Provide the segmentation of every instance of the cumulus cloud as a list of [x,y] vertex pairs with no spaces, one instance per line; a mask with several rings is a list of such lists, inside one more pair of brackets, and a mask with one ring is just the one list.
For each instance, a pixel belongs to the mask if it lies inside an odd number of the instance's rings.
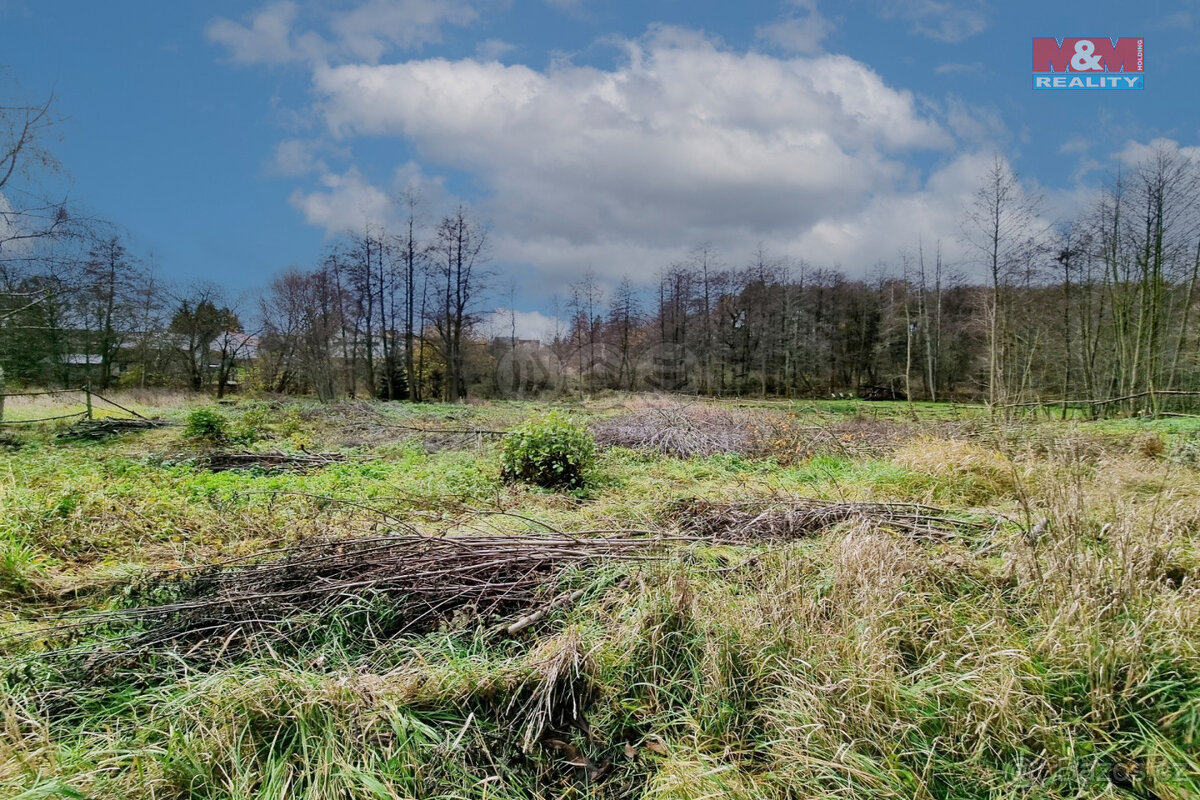
[[[315,7],[301,6],[292,0],[283,0],[265,6],[241,22],[223,18],[214,19],[206,28],[208,39],[227,48],[231,61],[244,64],[276,64],[350,59],[375,63],[391,49],[409,50],[442,41],[446,26],[467,26],[478,19],[478,12],[469,0],[366,0],[351,7],[318,15]],[[328,29],[328,34],[317,33],[314,22]]]
[[[828,213],[806,227],[781,226],[756,236],[740,230],[713,231],[705,240],[730,263],[738,264],[760,246],[770,253],[801,258],[813,265],[840,267],[853,276],[863,277],[878,263],[894,264],[901,249],[914,249],[920,236],[929,252],[940,242],[946,262],[966,270],[973,255],[962,243],[962,212],[969,206],[993,157],[990,152],[972,151],[956,155],[917,184],[873,193],[856,207],[837,213]],[[611,282],[628,275],[641,285],[652,284],[661,270],[684,257],[689,240],[670,240],[657,245],[634,239],[608,239],[581,245],[565,239],[545,236],[517,237],[498,232],[493,241],[497,258],[544,266],[544,291],[563,293],[588,270]]]
[[992,165],[993,155],[978,152],[961,154],[931,174],[917,190],[881,193],[871,198],[862,209],[851,214],[832,216],[821,221],[795,239],[783,245],[790,252],[801,253],[816,263],[838,263],[864,267],[880,262],[894,262],[899,249],[913,247],[919,234],[930,247],[940,241],[948,261],[961,261],[968,255],[961,242],[961,222],[963,209],[969,206],[984,174]]
[[289,197],[289,203],[302,214],[308,224],[324,229],[327,235],[361,231],[365,224],[397,225],[406,214],[403,196],[412,191],[418,199],[418,216],[435,217],[447,212],[459,203],[459,199],[446,190],[443,177],[427,175],[419,164],[410,161],[396,168],[386,188],[377,187],[353,165],[339,173],[319,162],[315,168],[319,173],[319,188],[307,191],[296,188]]
[[536,340],[546,343],[552,342],[557,331],[565,330],[567,326],[559,319],[534,311],[514,311],[504,308],[499,308],[484,317],[483,328],[488,338],[507,338],[511,336],[515,325],[516,339]]
[[308,224],[324,228],[329,235],[345,232],[361,230],[365,223],[378,224],[387,221],[394,213],[393,203],[388,194],[373,185],[356,168],[352,167],[342,174],[326,172],[321,177],[322,190],[306,193],[298,189],[291,194],[289,201],[304,217]]
[[[604,260],[634,252],[655,253],[694,240],[750,242],[810,228],[830,216],[854,212],[871,196],[913,180],[904,157],[913,150],[947,150],[954,140],[939,124],[920,113],[911,94],[888,86],[871,68],[848,57],[833,55],[783,59],[757,53],[733,53],[695,33],[660,27],[640,41],[626,42],[623,63],[610,70],[562,65],[544,71],[472,60],[427,59],[387,65],[318,66],[313,77],[319,107],[332,136],[348,139],[359,135],[400,136],[414,144],[424,160],[469,173],[491,195],[485,210],[505,237],[496,246],[547,268],[586,256]],[[594,263],[598,273],[622,274],[620,266]]]
[[1160,136],[1148,142],[1128,141],[1122,149],[1113,154],[1113,158],[1121,164],[1128,167],[1133,167],[1153,161],[1159,152],[1179,155],[1187,159],[1200,162],[1200,146],[1181,146],[1178,141]]

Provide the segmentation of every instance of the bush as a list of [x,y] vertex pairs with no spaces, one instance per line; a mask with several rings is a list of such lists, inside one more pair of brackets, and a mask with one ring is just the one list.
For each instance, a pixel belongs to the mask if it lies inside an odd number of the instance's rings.
[[577,488],[584,485],[587,471],[595,464],[595,442],[589,431],[557,410],[547,414],[531,418],[509,432],[503,441],[502,474],[505,479],[522,481],[549,488]]
[[229,423],[225,416],[215,409],[202,407],[194,410],[189,414],[183,433],[184,439],[202,441],[214,444],[221,444],[228,440]]

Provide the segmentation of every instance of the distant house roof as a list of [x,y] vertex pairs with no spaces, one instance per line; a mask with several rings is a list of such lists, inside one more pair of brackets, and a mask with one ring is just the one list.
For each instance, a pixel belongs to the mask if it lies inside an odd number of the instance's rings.
[[100,354],[80,353],[69,353],[64,356],[63,363],[71,365],[101,365],[103,362],[103,358]]

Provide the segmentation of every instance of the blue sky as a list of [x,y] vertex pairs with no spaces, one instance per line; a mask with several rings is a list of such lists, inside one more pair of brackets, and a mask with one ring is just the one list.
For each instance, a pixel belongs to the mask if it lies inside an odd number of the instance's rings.
[[[0,60],[5,96],[41,97],[53,88],[65,121],[56,149],[75,200],[127,228],[134,243],[174,279],[205,277],[242,292],[264,284],[282,267],[311,265],[336,231],[391,214],[390,198],[408,185],[421,186],[428,217],[463,199],[491,223],[494,261],[516,278],[522,308],[546,310],[550,298],[589,268],[608,281],[627,273],[644,282],[699,241],[710,241],[734,264],[760,242],[776,252],[861,275],[922,237],[955,252],[961,206],[993,152],[999,152],[1046,197],[1047,216],[1069,214],[1087,200],[1087,189],[1158,138],[1194,148],[1200,138],[1200,91],[1196,87],[1200,2],[1003,3],[884,0],[751,2],[574,0],[287,0],[263,3],[0,0]],[[1146,39],[1146,90],[1139,92],[1034,92],[1029,84],[1033,36],[1140,36]]]

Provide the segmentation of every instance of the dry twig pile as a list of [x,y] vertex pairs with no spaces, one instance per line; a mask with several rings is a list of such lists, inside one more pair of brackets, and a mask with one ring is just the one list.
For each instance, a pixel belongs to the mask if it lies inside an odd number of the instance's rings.
[[785,463],[824,453],[847,456],[874,455],[894,445],[901,435],[898,426],[875,422],[831,426],[803,420],[793,414],[757,409],[732,409],[703,404],[651,406],[599,421],[592,426],[598,444],[653,451],[682,458],[705,457],[723,453],[733,453],[750,457],[771,457]]
[[802,498],[796,499],[719,503],[696,499],[680,501],[668,513],[686,533],[726,543],[745,543],[767,540],[789,540],[817,535],[840,523],[858,521],[894,529],[913,536],[944,538],[965,533],[977,534],[992,528],[994,524],[961,519],[935,507],[907,503],[833,502]]
[[300,454],[277,452],[228,451],[230,452],[213,452],[196,458],[192,463],[214,472],[241,469],[258,469],[270,471],[288,471],[299,472],[344,461],[345,455],[338,453],[308,453]]
[[606,446],[615,446],[658,451],[683,458],[698,456],[703,457],[725,452],[746,453],[752,449],[754,435],[749,423],[749,413],[713,407],[680,405],[672,407],[652,406],[598,422],[593,427],[597,443]]
[[256,560],[241,559],[192,571],[181,570],[146,573],[128,594],[134,607],[60,619],[41,632],[53,639],[104,629],[121,633],[119,653],[125,654],[167,645],[184,645],[189,652],[237,653],[259,641],[300,643],[311,635],[311,623],[336,611],[358,607],[374,617],[366,622],[380,638],[434,630],[458,613],[477,621],[507,615],[536,605],[571,570],[603,562],[653,559],[667,545],[667,539],[626,537],[582,539],[559,536],[462,536],[430,537],[408,533],[388,536],[298,545]]
[[673,549],[692,544],[740,545],[810,537],[846,521],[867,521],[915,535],[940,537],[986,530],[989,525],[955,519],[940,509],[912,504],[840,503],[802,499],[721,504],[697,500],[681,501],[669,512],[678,532],[619,532],[614,535],[548,533],[427,536],[415,533],[301,544],[198,569],[148,572],[127,592],[129,608],[57,618],[22,638],[40,637],[60,648],[100,631],[117,634],[105,650],[92,649],[94,662],[169,645],[214,659],[251,649],[256,644],[298,644],[320,637],[321,625],[339,614],[361,614],[356,624],[375,639],[433,631],[444,625],[485,624],[512,635],[545,618],[553,610],[571,605],[602,583],[597,569],[606,564],[641,562],[669,557]]
[[111,418],[87,419],[80,420],[56,435],[56,439],[72,441],[101,440],[127,432],[146,430],[161,427],[168,424],[161,420],[120,418],[110,417]]

